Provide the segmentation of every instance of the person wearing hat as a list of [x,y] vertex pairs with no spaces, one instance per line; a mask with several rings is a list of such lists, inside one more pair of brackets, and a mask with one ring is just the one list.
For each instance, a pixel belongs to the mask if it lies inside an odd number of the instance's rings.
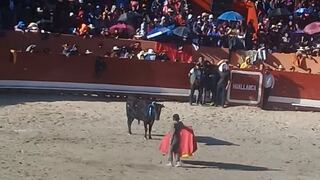
[[[182,166],[182,164],[180,160],[179,148],[180,142],[180,132],[184,125],[180,119],[179,115],[178,114],[174,114],[173,117],[173,122],[171,126],[170,133],[171,137],[170,138],[170,146],[169,151],[168,158],[169,164],[168,162],[167,166],[173,166],[178,167]],[[174,157],[176,161],[176,164],[174,164]]]
[[222,60],[217,63],[219,75],[220,77],[217,84],[217,88],[216,92],[217,92],[215,101],[215,105],[216,107],[220,105],[224,108],[225,108],[225,100],[227,92],[227,89],[230,83],[230,78],[229,80],[230,72],[230,68],[228,62],[228,60]]
[[274,88],[275,82],[274,76],[272,75],[271,70],[269,67],[267,67],[264,72],[263,84],[264,90],[263,97],[263,101],[262,108],[265,108],[268,102],[269,97],[272,89]]
[[32,32],[36,33],[39,32],[39,28],[37,23],[33,22],[31,22],[27,27],[26,31],[28,32]]
[[118,58],[120,55],[120,48],[118,46],[114,46],[112,49],[112,51],[110,55],[111,58]]
[[154,18],[153,23],[153,28],[159,28],[160,26],[159,20],[156,18]]
[[277,69],[279,71],[284,71],[285,70],[284,66],[280,64]]
[[191,106],[194,101],[194,96],[195,90],[198,90],[198,97],[196,102],[198,105],[201,101],[201,97],[202,97],[203,90],[201,86],[202,71],[200,65],[201,67],[201,63],[199,62],[190,70],[188,75],[190,84],[190,91],[189,102]]
[[170,9],[169,7],[168,12],[169,13],[165,14],[168,24],[168,25],[172,25],[175,24],[175,20],[176,14],[175,16],[176,12],[175,14],[174,11],[171,7]]
[[187,16],[186,25],[190,30],[193,28],[194,19],[192,14],[188,14]]

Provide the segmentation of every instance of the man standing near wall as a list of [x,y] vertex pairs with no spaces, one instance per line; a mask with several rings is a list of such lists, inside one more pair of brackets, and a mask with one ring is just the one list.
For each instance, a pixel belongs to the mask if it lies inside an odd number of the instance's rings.
[[263,85],[264,85],[263,103],[263,108],[265,108],[268,102],[269,97],[272,89],[273,89],[275,82],[274,76],[272,75],[271,70],[268,66],[265,70]]
[[218,66],[218,70],[220,78],[217,84],[217,91],[216,89],[217,94],[216,95],[215,106],[221,105],[224,109],[226,106],[225,107],[226,96],[227,90],[230,83],[230,68],[227,60],[222,60],[217,64]]
[[196,102],[197,104],[201,103],[201,99],[203,91],[201,84],[201,80],[202,72],[200,66],[202,64],[198,63],[190,70],[190,71],[188,75],[190,82],[190,101],[189,101],[191,106],[194,101],[194,94],[195,90],[198,90],[198,97]]

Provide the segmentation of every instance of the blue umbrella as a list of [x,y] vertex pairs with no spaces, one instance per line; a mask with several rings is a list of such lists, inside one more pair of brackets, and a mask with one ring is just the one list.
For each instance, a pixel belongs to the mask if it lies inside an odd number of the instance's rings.
[[307,8],[300,8],[296,10],[295,13],[298,14],[302,14],[306,12],[307,10]]
[[218,20],[229,21],[240,21],[244,20],[243,16],[241,15],[237,12],[233,11],[230,11],[226,12],[222,14],[218,17]]
[[155,28],[148,33],[147,38],[148,39],[153,39],[161,36],[164,35],[168,36],[172,34],[172,30],[174,29],[174,26],[167,26],[169,27],[165,27]]

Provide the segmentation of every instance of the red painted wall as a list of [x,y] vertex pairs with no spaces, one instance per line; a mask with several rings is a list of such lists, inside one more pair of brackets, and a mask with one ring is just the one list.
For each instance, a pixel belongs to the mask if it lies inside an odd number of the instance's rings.
[[79,56],[67,57],[57,54],[49,54],[17,53],[17,62],[14,64],[11,60],[0,61],[0,80],[20,80],[47,81],[70,82],[95,83],[99,83],[123,85],[150,86],[156,87],[179,88],[188,88],[189,84],[187,75],[192,66],[191,64],[182,64],[171,62],[152,62],[136,60],[108,59],[105,60],[107,67],[103,74],[98,79],[95,75],[95,64],[96,56]]
[[290,72],[284,72],[275,71],[271,72],[274,74],[276,80],[274,90],[272,91],[272,95],[277,96],[285,97],[302,98],[318,100],[320,100],[320,75],[306,74],[302,73]]

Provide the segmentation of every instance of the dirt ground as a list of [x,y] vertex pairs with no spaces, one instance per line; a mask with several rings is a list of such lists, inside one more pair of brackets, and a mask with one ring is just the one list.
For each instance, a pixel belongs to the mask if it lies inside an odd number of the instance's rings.
[[[265,111],[258,108],[241,106],[226,108],[221,108],[197,106],[190,106],[186,103],[163,102],[166,107],[162,112],[160,120],[155,123],[153,131],[153,140],[143,140],[143,122],[139,126],[136,120],[132,126],[134,135],[129,136],[127,132],[125,106],[125,102],[108,102],[104,99],[92,97],[49,95],[42,94],[0,93],[0,180],[54,180],[129,180],[142,179],[151,180],[155,179],[212,180],[320,180],[320,113],[307,112]],[[193,126],[198,142],[198,150],[192,158],[184,160],[183,167],[176,168],[166,167],[167,157],[161,155],[158,148],[162,136],[168,131],[173,113],[178,113],[186,125]]]

